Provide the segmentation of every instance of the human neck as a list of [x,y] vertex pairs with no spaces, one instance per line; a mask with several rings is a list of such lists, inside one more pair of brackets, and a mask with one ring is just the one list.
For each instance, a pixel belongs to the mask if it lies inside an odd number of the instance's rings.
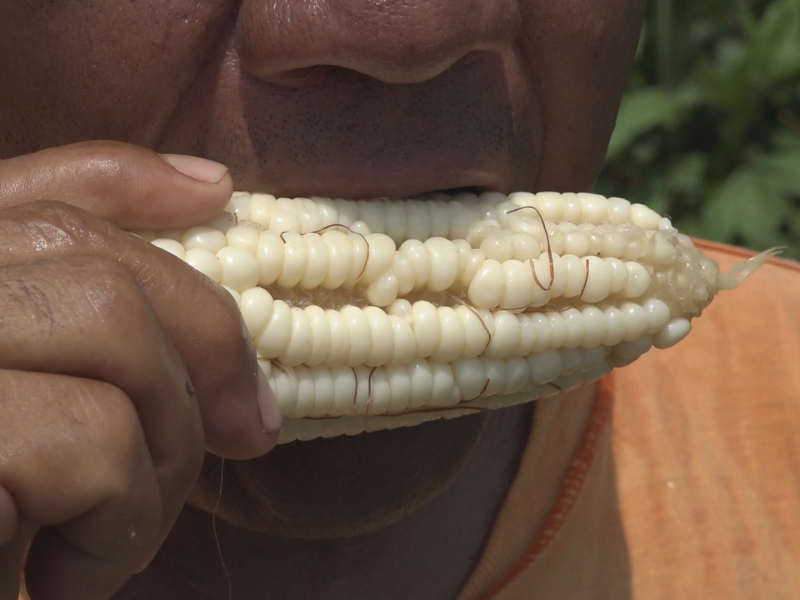
[[[158,597],[199,600],[229,597],[223,561],[230,576],[234,600],[299,597],[310,600],[321,598],[328,600],[379,597],[384,599],[419,597],[423,589],[425,597],[454,598],[469,577],[481,555],[498,512],[513,481],[531,428],[533,405],[492,412],[473,455],[449,489],[432,502],[394,524],[378,531],[356,537],[320,540],[304,540],[273,537],[236,528],[221,520],[216,523],[222,559],[216,547],[210,515],[190,508],[185,509],[152,565],[142,574],[132,579],[116,599],[131,600]],[[553,449],[568,464],[574,448]],[[542,493],[542,500],[550,498],[551,493]]]

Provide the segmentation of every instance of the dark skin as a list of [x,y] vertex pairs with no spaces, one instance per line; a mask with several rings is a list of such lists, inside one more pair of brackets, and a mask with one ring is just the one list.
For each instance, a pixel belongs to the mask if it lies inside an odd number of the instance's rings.
[[[138,0],[131,2],[0,0],[0,176],[1,278],[19,287],[0,292],[0,305],[30,314],[31,282],[43,282],[38,303],[51,311],[43,321],[18,319],[10,329],[30,346],[27,360],[19,360],[19,346],[0,348],[0,591],[0,598],[16,598],[16,576],[25,546],[36,535],[26,566],[32,598],[107,598],[135,572],[146,569],[119,593],[119,598],[219,597],[226,589],[209,524],[219,486],[219,456],[228,459],[219,527],[238,598],[278,597],[405,597],[401,585],[438,580],[429,597],[453,597],[470,573],[512,478],[532,418],[530,406],[350,439],[291,444],[273,451],[275,437],[261,420],[266,404],[256,402],[256,363],[235,309],[225,294],[167,255],[129,238],[116,227],[187,227],[220,210],[232,189],[263,190],[288,196],[398,197],[459,186],[498,191],[589,190],[599,171],[638,38],[644,5],[641,0],[387,1]],[[201,156],[229,167],[183,162],[174,169],[154,152]],[[52,353],[47,323],[82,345]],[[80,484],[62,497],[54,472]],[[165,372],[153,378],[152,355],[164,356]],[[130,515],[137,514],[138,543],[129,543]],[[309,563],[320,565],[316,590],[307,577]],[[121,339],[128,340],[116,362],[107,358]],[[30,204],[42,199],[63,201],[66,205]],[[205,597],[186,582],[204,583]]]

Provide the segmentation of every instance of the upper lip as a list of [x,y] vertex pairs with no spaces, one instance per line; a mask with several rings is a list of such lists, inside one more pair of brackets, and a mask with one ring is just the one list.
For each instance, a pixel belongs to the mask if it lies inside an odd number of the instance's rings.
[[512,57],[485,53],[455,66],[441,75],[419,84],[387,84],[353,72],[328,78],[315,77],[308,87],[280,88],[250,76],[235,58],[210,66],[188,93],[188,111],[177,110],[171,129],[164,132],[162,151],[180,152],[187,144],[200,154],[228,165],[237,190],[269,192],[281,196],[323,196],[362,199],[381,197],[412,197],[433,191],[463,188],[507,193],[533,187],[536,177],[540,144],[538,114]]

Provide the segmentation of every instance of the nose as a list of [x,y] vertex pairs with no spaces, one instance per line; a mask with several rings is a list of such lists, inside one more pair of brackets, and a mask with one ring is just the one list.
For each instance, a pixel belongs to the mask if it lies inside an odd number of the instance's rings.
[[237,49],[244,68],[252,75],[267,81],[283,81],[312,67],[335,66],[356,71],[388,83],[417,83],[436,76],[467,54],[477,51],[498,52],[509,46],[516,37],[520,21],[517,0],[242,0],[237,23]]

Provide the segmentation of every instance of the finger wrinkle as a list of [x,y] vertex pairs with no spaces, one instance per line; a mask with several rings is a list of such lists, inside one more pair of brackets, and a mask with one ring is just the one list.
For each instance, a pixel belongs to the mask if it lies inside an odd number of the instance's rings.
[[[23,307],[27,310],[33,310],[47,322],[47,339],[52,338],[55,324],[55,318],[53,308],[48,294],[42,287],[51,285],[47,281],[33,281],[21,279],[9,279],[5,276],[0,279],[0,285],[5,293],[0,294],[0,298],[11,301],[19,307]],[[8,315],[11,311],[3,309],[1,314]],[[0,318],[0,326],[5,319]]]

